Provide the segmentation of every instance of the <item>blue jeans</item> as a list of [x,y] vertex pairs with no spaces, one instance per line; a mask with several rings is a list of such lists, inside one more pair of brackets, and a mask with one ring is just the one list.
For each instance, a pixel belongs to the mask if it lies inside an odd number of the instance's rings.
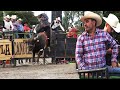
[[114,68],[110,66],[106,66],[108,67],[108,73],[115,76],[120,76],[120,67],[114,67]]

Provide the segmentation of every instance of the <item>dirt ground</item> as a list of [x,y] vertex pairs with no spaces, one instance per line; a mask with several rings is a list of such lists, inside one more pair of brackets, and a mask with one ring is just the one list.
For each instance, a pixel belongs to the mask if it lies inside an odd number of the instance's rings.
[[0,79],[79,79],[78,75],[75,68],[75,63],[71,63],[65,64],[66,63],[60,64],[61,63],[57,64],[51,64],[51,60],[50,59],[46,60],[48,61],[48,64],[45,65],[41,64],[37,65],[39,64],[32,65],[34,64],[25,63],[24,61],[24,64],[20,65],[22,64],[17,64],[17,66],[15,67],[11,67],[10,65],[6,65],[6,67],[5,68],[1,67],[0,68]]

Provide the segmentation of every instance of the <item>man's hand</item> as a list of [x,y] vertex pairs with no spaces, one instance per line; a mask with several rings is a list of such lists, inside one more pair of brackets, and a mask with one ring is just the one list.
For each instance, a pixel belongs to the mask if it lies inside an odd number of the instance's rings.
[[117,67],[117,62],[112,62],[111,66],[112,64],[112,67]]
[[112,53],[112,49],[110,47],[107,51],[108,54],[111,54]]

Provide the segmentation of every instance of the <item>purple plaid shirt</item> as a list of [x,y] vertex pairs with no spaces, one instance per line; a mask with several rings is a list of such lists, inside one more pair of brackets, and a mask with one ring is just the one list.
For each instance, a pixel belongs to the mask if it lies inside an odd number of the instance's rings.
[[106,50],[107,44],[110,44],[110,46],[112,49],[112,57],[111,61],[113,61],[117,62],[118,50],[118,46],[116,42],[110,35],[110,34],[100,29],[96,29],[96,33],[94,38],[90,37],[87,32],[83,32],[78,38],[76,44],[75,56],[77,64],[78,64],[78,68],[83,70],[87,70],[92,69],[101,68],[105,66],[106,64],[106,58],[105,60]]

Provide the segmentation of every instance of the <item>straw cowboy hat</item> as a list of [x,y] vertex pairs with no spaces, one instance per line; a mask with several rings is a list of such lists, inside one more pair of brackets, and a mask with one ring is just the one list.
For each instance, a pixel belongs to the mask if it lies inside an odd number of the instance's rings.
[[17,20],[22,21],[22,19],[20,18]]
[[110,13],[107,18],[105,17],[102,18],[115,30],[115,32],[119,33],[120,31],[120,25],[119,20],[115,15]]
[[90,18],[95,19],[97,22],[96,26],[100,26],[102,23],[102,18],[97,14],[93,12],[89,11],[85,11],[84,13],[84,17],[83,15],[80,19],[83,23],[85,19]]
[[12,15],[11,18],[12,19],[16,19],[18,17],[16,15]]

